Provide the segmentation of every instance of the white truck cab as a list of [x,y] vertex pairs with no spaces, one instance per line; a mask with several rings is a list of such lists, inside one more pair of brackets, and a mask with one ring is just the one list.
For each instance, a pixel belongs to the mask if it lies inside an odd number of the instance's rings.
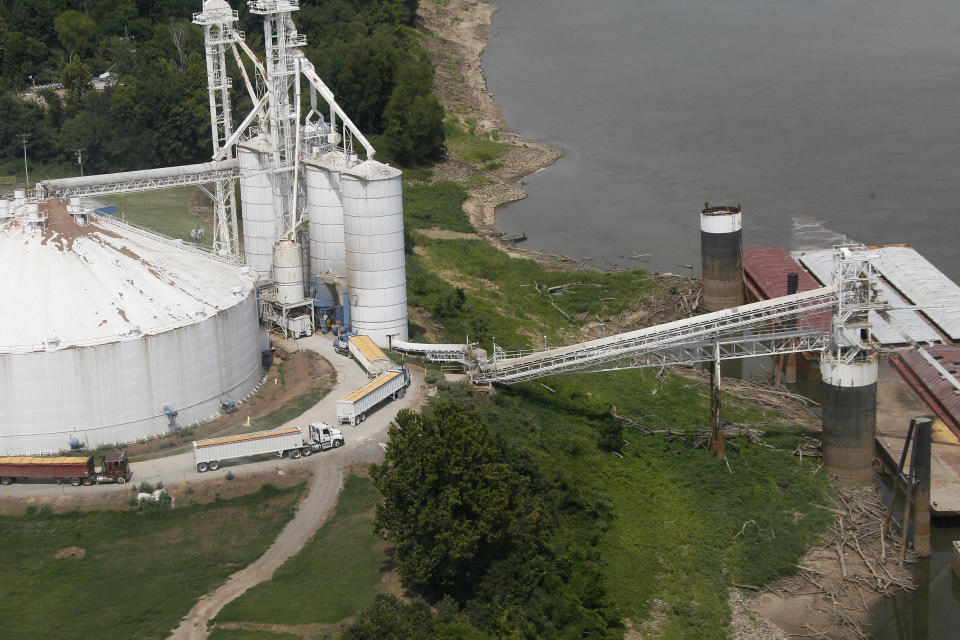
[[326,423],[322,422],[317,422],[309,425],[308,430],[311,445],[314,451],[320,451],[339,447],[344,444],[344,438],[341,430],[332,427]]

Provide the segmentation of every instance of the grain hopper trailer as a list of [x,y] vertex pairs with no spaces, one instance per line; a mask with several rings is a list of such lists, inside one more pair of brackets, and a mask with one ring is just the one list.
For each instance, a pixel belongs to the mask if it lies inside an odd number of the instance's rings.
[[403,367],[394,367],[383,373],[337,402],[337,414],[339,423],[354,426],[363,421],[371,410],[381,403],[389,399],[403,397],[411,381],[409,371]]
[[344,442],[343,434],[339,429],[335,429],[321,422],[309,425],[308,432],[311,440],[305,441],[300,427],[290,427],[208,439],[193,442],[194,456],[197,471],[201,473],[219,469],[223,461],[237,458],[270,454],[294,459],[310,455],[314,452],[342,446]]
[[0,484],[8,485],[20,478],[45,478],[55,480],[58,484],[67,480],[74,486],[100,484],[110,482],[123,484],[130,478],[131,472],[126,453],[121,454],[102,457],[100,470],[94,467],[94,457],[14,456],[0,457]]
[[392,363],[384,353],[373,341],[369,336],[354,334],[345,334],[335,339],[334,348],[340,353],[354,358],[366,372],[368,376],[372,378],[382,373],[390,368]]

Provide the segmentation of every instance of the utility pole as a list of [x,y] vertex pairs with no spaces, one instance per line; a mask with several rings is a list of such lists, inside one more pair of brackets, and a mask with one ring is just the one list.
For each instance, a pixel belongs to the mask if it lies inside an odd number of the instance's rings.
[[28,170],[27,157],[27,141],[31,135],[22,131],[20,134],[18,134],[22,142],[24,151],[24,159],[26,179],[26,184],[28,190],[30,187],[29,174]]
[[80,168],[81,178],[84,174],[83,175],[82,157],[82,152],[86,149],[84,148],[78,148],[76,158]]

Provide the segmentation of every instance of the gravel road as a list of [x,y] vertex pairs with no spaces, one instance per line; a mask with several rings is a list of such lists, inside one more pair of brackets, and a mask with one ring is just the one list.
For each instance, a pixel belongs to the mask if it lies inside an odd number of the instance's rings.
[[[296,514],[265,553],[255,562],[230,576],[220,588],[202,597],[169,638],[180,640],[207,639],[207,626],[225,605],[256,585],[271,578],[276,569],[290,557],[297,553],[332,512],[342,485],[344,469],[355,464],[382,461],[388,426],[400,409],[416,407],[420,402],[424,375],[419,370],[411,370],[412,382],[405,397],[383,404],[356,427],[343,426],[345,446],[285,464],[308,464],[313,474],[307,495],[300,504]],[[219,470],[198,474],[191,453],[132,463],[134,484],[144,481],[154,484],[159,481],[171,486],[183,482],[196,483],[224,476],[229,472],[252,471],[275,468],[279,461],[274,457],[225,461]],[[304,413],[282,426],[304,426],[316,420],[336,424],[336,401],[368,381],[366,374],[355,361],[335,353],[331,336],[316,335],[296,341],[299,348],[313,350],[328,359],[337,371],[337,383],[327,395]],[[16,497],[59,496],[72,489],[85,496],[94,495],[98,492],[128,492],[129,486],[108,484],[88,487],[64,487],[49,483],[16,483]]]

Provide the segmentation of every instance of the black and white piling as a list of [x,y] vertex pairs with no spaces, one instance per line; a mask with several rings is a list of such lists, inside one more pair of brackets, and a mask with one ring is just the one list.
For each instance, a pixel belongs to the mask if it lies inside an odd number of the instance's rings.
[[745,303],[742,254],[742,220],[740,207],[720,206],[708,207],[703,208],[700,217],[703,297],[702,307],[708,311],[716,311]]
[[874,477],[873,465],[876,417],[878,366],[875,358],[845,363],[824,354],[821,364],[822,380],[823,442],[823,461],[830,474],[841,480],[856,484],[872,484]]

